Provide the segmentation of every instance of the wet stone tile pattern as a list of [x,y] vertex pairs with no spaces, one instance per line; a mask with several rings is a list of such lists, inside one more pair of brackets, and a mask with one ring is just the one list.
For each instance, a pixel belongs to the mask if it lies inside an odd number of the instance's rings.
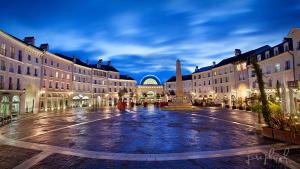
[[39,153],[40,151],[28,149],[13,147],[14,146],[2,145],[0,143],[0,168],[3,169],[10,169],[20,164],[30,158]]
[[[30,169],[41,169],[39,168],[48,169],[58,169],[56,168],[65,169],[70,169],[68,168],[77,169],[85,169],[89,168],[94,169],[98,168],[105,169],[152,169],[156,168],[163,169],[223,169],[285,169],[284,165],[278,164],[271,160],[267,160],[265,164],[263,160],[254,160],[247,162],[249,156],[239,156],[220,158],[203,159],[191,160],[169,161],[120,161],[104,160],[85,158],[75,156],[71,156],[58,154],[53,154],[35,165]],[[252,156],[259,155],[263,155],[261,154],[252,154]]]
[[83,122],[90,121],[96,119],[101,118],[112,115],[114,111],[107,109],[103,109],[97,110],[93,112],[87,111],[88,110],[78,108],[78,109],[69,110],[58,112],[48,112],[50,113],[42,112],[44,113],[33,114],[28,117],[22,117],[7,126],[0,128],[0,133],[6,137],[14,139],[19,139],[24,137],[29,136],[42,131],[47,131]]
[[[255,114],[241,111],[233,111],[214,109],[213,110],[205,109],[199,112],[179,112],[161,111],[153,107],[144,108],[140,107],[128,112],[122,112],[120,116],[112,117],[108,119],[80,125],[41,135],[26,139],[24,141],[72,148],[96,151],[146,154],[151,153],[173,153],[203,151],[219,150],[269,144],[275,143],[273,141],[257,135],[254,128],[222,121],[201,116],[197,116],[197,114],[201,115],[214,116],[218,118],[248,124],[253,124],[256,119]],[[86,114],[86,119],[93,120],[101,113]],[[51,125],[55,125],[57,121],[54,121]],[[60,120],[65,121],[63,116]]]

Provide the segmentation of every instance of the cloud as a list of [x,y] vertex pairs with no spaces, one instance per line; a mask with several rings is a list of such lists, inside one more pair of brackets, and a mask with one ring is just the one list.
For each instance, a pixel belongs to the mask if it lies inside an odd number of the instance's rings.
[[123,13],[113,17],[112,16],[111,23],[117,34],[121,36],[136,35],[140,33],[141,33],[140,26],[139,27],[140,21],[139,23],[140,17],[140,16],[136,14],[130,13]]
[[[299,5],[293,2],[286,2],[277,0],[260,2],[248,0],[239,1],[225,0],[207,1],[189,0],[178,0],[160,1],[155,3],[147,1],[139,1],[134,4],[126,0],[117,3],[113,2],[96,1],[89,3],[83,3],[75,2],[71,4],[58,2],[58,4],[44,6],[34,2],[36,12],[42,15],[34,15],[25,10],[34,3],[17,4],[13,14],[9,14],[9,7],[5,8],[3,12],[4,19],[0,26],[6,29],[9,33],[18,35],[22,38],[26,36],[34,35],[39,43],[50,43],[50,50],[64,52],[73,55],[77,55],[85,61],[88,57],[92,63],[101,57],[105,60],[112,60],[115,67],[124,72],[136,74],[163,72],[160,76],[168,76],[175,71],[175,62],[177,58],[182,60],[182,67],[185,72],[193,72],[196,66],[209,66],[214,61],[218,62],[225,58],[233,56],[233,49],[238,48],[245,52],[267,44],[272,45],[280,42],[282,37],[286,36],[289,27],[297,26],[299,22],[295,16],[299,16]],[[54,10],[59,11],[54,13],[43,12]],[[63,10],[70,6],[71,11]],[[78,12],[79,7],[83,12]],[[25,12],[27,17],[23,16]]]

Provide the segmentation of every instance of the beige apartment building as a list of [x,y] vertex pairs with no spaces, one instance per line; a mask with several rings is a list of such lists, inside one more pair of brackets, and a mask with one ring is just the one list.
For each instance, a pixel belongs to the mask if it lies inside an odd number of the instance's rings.
[[[282,42],[272,47],[266,45],[256,49],[244,53],[239,49],[234,50],[234,56],[224,59],[217,64],[213,63],[212,65],[200,68],[196,67],[195,71],[192,74],[192,89],[191,87],[192,95],[194,100],[200,100],[204,102],[214,102],[214,103],[229,107],[239,107],[246,108],[250,103],[250,99],[258,95],[258,91],[255,74],[249,60],[255,56],[264,74],[264,80],[266,87],[266,92],[269,99],[275,99],[276,85],[285,86],[283,91],[291,91],[290,94],[285,94],[290,97],[287,97],[284,102],[294,105],[295,109],[300,110],[300,102],[299,85],[298,81],[300,80],[300,28],[293,28]],[[172,88],[176,89],[176,83],[172,83]],[[168,90],[168,80],[165,84]]]
[[35,37],[27,37],[22,40],[0,30],[0,117],[5,118],[28,112],[53,111],[74,107],[109,106],[115,105],[119,97],[118,93],[122,90],[126,91],[123,97],[125,101],[132,101],[132,98],[136,90],[136,81],[132,78],[126,75],[120,75],[119,71],[111,65],[111,61],[104,65],[101,59],[95,64],[90,64],[82,61],[76,57],[71,57],[56,53],[49,52],[49,44],[41,44],[40,47],[35,47]]
[[[168,100],[170,100],[174,99],[175,96],[174,95],[176,92],[176,76],[173,76],[167,80],[164,85],[165,93],[172,97],[169,97]],[[183,85],[183,89],[185,96],[191,98],[193,97],[192,82],[192,75],[183,75],[182,77]]]
[[201,100],[205,102],[211,102],[213,99],[214,89],[212,83],[212,69],[215,63],[213,63],[213,66],[209,66],[200,68],[196,67],[195,71],[192,75],[192,90],[193,90],[192,94],[194,99],[197,100]]
[[215,62],[210,66],[200,68],[196,67],[195,71],[192,75],[194,99],[201,100],[204,102],[213,102],[216,104],[220,104],[223,106],[231,107],[234,106],[245,106],[247,95],[248,84],[249,84],[248,80],[247,59],[252,55],[259,52],[268,46],[265,46],[260,48],[243,53],[242,53],[240,49],[235,49],[235,55],[229,58],[224,59],[217,64]]

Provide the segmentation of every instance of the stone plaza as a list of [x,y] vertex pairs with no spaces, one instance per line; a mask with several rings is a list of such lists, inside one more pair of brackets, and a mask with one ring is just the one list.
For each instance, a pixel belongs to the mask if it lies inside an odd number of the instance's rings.
[[[137,107],[122,112],[112,108],[89,110],[81,108],[60,112],[43,113],[25,116],[0,129],[1,156],[0,165],[4,168],[17,168],[21,169],[30,168],[189,168],[271,168],[296,168],[300,166],[300,146],[277,142],[263,137],[257,133],[253,125],[257,119],[254,113],[236,110],[226,110],[218,108],[204,108],[196,112],[172,111],[163,111],[153,106]],[[287,147],[291,151],[286,158],[282,153]],[[264,160],[265,155],[272,150],[276,153]],[[285,159],[280,161],[276,160],[276,155]]]
[[0,2],[0,169],[300,169],[300,5],[299,0],[265,0],[261,1],[245,0],[169,0],[161,1],[139,0],[116,0],[112,1],[98,0],[25,0],[11,0]]

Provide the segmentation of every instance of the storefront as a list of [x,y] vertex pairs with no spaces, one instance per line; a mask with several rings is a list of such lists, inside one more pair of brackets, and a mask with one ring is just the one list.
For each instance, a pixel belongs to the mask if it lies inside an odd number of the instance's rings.
[[3,118],[5,118],[10,115],[9,108],[9,97],[7,96],[3,96],[1,99],[0,112],[0,116]]

